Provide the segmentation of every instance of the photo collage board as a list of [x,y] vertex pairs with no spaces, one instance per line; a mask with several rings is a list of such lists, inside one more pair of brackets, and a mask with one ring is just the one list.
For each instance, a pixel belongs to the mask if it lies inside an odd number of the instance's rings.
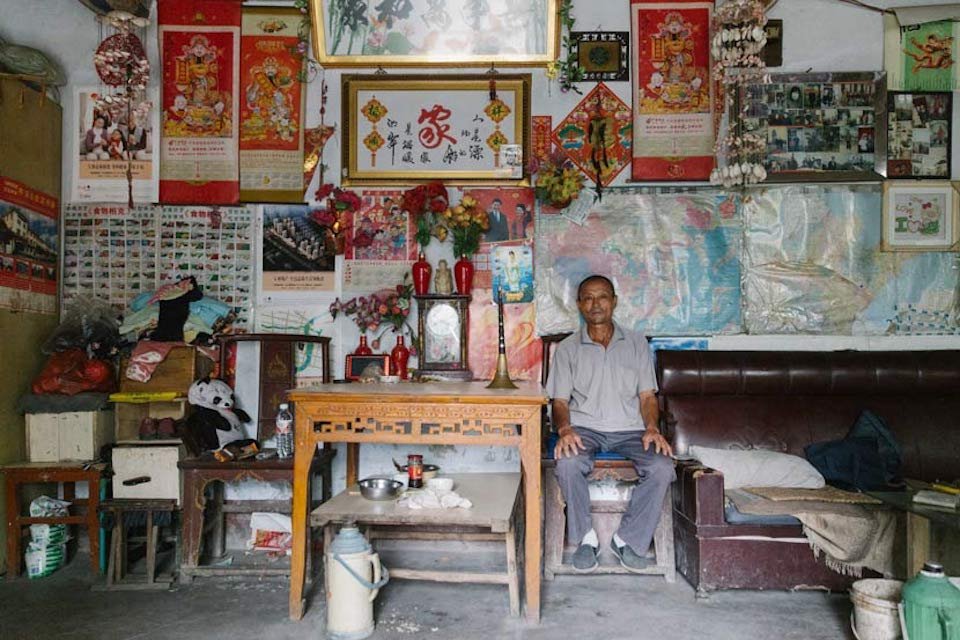
[[804,179],[804,173],[818,172],[820,178],[840,180],[878,178],[885,160],[885,93],[882,83],[875,80],[872,74],[795,74],[773,76],[770,84],[748,84],[740,98],[745,104],[744,128],[765,140],[767,153],[764,164],[772,182]]

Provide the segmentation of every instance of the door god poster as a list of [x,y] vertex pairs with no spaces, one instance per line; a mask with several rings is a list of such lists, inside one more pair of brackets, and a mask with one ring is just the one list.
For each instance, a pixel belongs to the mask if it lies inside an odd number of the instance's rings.
[[714,165],[713,145],[715,136],[714,87],[710,77],[710,29],[713,3],[699,0],[631,0],[632,45],[633,103],[634,114],[632,176],[634,180],[707,180]]
[[160,184],[160,201],[169,204],[233,204],[239,202],[238,161],[238,93],[236,85],[240,48],[240,3],[229,0],[207,0],[202,3],[185,0],[165,0],[159,3],[159,35],[162,66],[162,117]]
[[304,144],[303,117],[305,92],[300,76],[304,61],[303,55],[297,50],[300,13],[294,9],[246,8],[243,12],[241,41],[240,88],[242,92],[240,111],[240,180],[241,199],[246,202],[303,202],[305,188],[303,170]]

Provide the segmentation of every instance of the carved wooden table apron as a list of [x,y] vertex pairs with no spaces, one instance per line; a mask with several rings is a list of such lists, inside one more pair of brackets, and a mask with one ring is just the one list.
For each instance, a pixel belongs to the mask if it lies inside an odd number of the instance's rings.
[[540,415],[546,397],[538,383],[519,383],[516,390],[486,389],[486,382],[457,383],[340,385],[328,384],[289,392],[288,397],[295,405],[296,452],[294,461],[293,530],[290,599],[290,618],[297,620],[303,616],[305,603],[303,598],[307,533],[307,486],[310,463],[318,442],[347,442],[346,482],[350,486],[358,481],[359,444],[364,443],[399,443],[429,445],[468,445],[517,447],[520,452],[525,500],[525,565],[526,617],[538,623],[540,615],[541,552]]

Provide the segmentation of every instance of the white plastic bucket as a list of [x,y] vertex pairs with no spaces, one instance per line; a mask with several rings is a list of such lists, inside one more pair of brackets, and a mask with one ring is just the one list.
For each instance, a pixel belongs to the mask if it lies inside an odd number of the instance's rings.
[[881,579],[864,579],[855,582],[851,588],[851,600],[854,606],[851,616],[851,626],[855,637],[859,640],[896,640],[901,638],[901,631],[898,610],[903,582],[895,580]]

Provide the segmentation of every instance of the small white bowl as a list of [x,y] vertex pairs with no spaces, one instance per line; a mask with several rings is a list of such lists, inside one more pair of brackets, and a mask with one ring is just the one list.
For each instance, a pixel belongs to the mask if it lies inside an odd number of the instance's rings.
[[454,486],[454,481],[452,478],[444,477],[435,477],[426,480],[426,487],[439,491],[451,491]]
[[397,375],[381,375],[379,378],[380,382],[385,383],[396,383],[400,382],[400,377]]

